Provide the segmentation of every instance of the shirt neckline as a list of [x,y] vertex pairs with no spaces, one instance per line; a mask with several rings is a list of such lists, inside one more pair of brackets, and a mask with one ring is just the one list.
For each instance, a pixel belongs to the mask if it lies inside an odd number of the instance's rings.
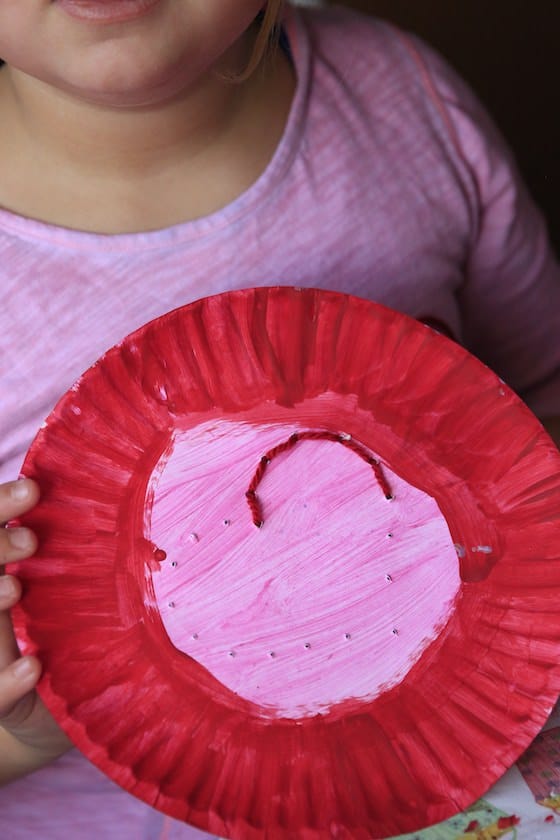
[[71,229],[20,215],[9,210],[0,208],[0,230],[28,241],[43,242],[74,250],[119,253],[155,250],[181,244],[188,244],[216,234],[249,213],[262,202],[270,198],[271,194],[282,182],[297,153],[303,133],[302,127],[306,115],[310,77],[310,56],[309,39],[300,10],[287,5],[283,21],[296,77],[296,86],[284,132],[270,161],[259,177],[240,195],[224,207],[206,216],[161,229],[135,233],[113,234],[102,234]]

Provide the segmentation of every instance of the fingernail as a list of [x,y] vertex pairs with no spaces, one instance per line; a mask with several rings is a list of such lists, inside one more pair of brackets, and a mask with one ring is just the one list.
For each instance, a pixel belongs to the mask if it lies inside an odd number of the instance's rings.
[[21,479],[18,481],[13,483],[11,487],[11,497],[16,501],[23,501],[29,497],[29,486],[25,480]]
[[16,661],[13,666],[13,672],[17,679],[23,680],[29,678],[34,672],[34,667],[32,661],[27,658],[23,658]]
[[0,577],[0,598],[6,598],[12,596],[15,592],[15,588],[13,580],[9,577]]
[[9,540],[12,547],[18,550],[26,550],[30,548],[32,544],[32,540],[31,533],[25,528],[9,528],[7,531]]

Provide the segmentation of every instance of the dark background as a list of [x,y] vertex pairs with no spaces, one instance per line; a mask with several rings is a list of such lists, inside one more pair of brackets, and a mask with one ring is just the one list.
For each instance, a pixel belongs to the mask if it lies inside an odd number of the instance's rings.
[[521,169],[534,197],[547,215],[552,238],[560,254],[560,0],[337,0],[347,5],[385,18],[416,32],[438,49],[470,83],[493,115],[515,152]]

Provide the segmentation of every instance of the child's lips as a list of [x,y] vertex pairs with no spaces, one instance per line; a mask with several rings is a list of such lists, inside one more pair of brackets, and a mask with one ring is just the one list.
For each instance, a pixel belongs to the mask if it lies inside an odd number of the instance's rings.
[[55,0],[56,4],[65,12],[74,18],[91,23],[118,23],[136,19],[148,13],[163,1],[161,0]]

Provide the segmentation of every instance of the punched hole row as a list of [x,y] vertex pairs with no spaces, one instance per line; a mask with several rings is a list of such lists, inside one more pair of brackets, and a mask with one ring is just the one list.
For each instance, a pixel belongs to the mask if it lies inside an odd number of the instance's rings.
[[[234,649],[227,651],[227,656],[232,659],[237,657],[238,653]],[[276,651],[269,651],[267,654],[268,658],[273,659],[277,658],[278,655]],[[390,633],[394,636],[399,636],[399,630],[397,627],[393,627]],[[306,650],[312,649],[312,644],[309,642],[305,642],[302,647]],[[345,633],[343,638],[347,641],[352,641],[352,634],[348,633]],[[198,633],[194,633],[191,637],[191,640],[198,641],[200,637]]]

